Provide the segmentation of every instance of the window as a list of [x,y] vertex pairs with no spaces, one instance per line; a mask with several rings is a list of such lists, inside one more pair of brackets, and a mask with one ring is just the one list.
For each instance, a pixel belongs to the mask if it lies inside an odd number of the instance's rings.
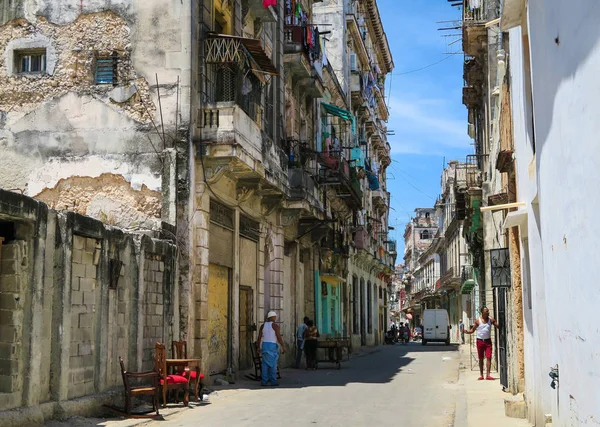
[[113,56],[105,57],[100,57],[96,59],[95,70],[95,84],[115,84],[117,79],[116,78],[116,55],[113,54]]
[[422,239],[426,240],[430,238],[429,231],[427,230],[425,230],[421,232],[421,239]]
[[430,213],[428,212],[426,213],[425,214],[425,218],[430,218]]
[[30,49],[26,50],[15,51],[15,68],[18,73],[23,73],[40,74],[46,72],[46,49]]

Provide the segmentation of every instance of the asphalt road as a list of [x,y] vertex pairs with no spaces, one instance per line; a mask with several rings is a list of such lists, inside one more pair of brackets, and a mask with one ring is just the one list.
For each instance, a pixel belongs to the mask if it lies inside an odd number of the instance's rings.
[[148,424],[173,427],[272,426],[294,427],[299,426],[370,426],[447,427],[452,425],[456,399],[459,357],[456,346],[447,347],[443,345],[410,343],[405,345],[384,346],[343,363],[341,371],[328,364],[321,364],[319,371],[285,370],[279,387],[260,388],[253,383],[243,381],[211,395],[209,402],[163,420]]

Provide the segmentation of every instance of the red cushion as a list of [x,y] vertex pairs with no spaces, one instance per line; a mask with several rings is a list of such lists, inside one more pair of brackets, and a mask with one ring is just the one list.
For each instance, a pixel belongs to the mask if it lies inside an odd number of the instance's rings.
[[[197,375],[197,372],[195,371],[191,371],[190,369],[189,374],[190,372],[190,378],[192,379],[196,379]],[[181,375],[186,376],[188,372],[184,371],[179,374]],[[204,376],[201,372],[200,375],[200,380],[204,379]]]
[[[186,383],[189,381],[184,376],[178,375],[168,375],[167,378],[167,384],[173,384]],[[164,379],[160,379],[160,384],[163,385],[164,383]]]

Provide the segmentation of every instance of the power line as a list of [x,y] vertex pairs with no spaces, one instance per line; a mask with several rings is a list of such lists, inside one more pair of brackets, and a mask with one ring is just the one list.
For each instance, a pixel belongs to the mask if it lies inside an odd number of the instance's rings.
[[438,61],[420,68],[400,73],[392,73],[392,76],[397,76],[409,74],[424,70],[428,68],[432,67],[452,57],[453,56],[449,55],[444,58]]
[[429,198],[435,201],[435,198],[432,197],[424,192],[420,189],[414,185],[407,179],[403,176],[401,174],[404,173],[400,170],[397,171],[400,172],[400,175],[399,176],[403,179],[412,187],[416,190],[424,195]]

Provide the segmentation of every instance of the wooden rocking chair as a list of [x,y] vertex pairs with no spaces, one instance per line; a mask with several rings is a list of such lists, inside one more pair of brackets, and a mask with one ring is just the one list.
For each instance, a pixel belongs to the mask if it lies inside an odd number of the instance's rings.
[[[110,405],[105,405],[105,407],[118,414],[130,418],[160,418],[159,410],[158,395],[159,390],[158,385],[159,376],[158,372],[154,371],[141,372],[137,373],[126,371],[123,359],[119,357],[120,366],[125,392],[125,406],[124,410]],[[141,396],[152,396],[153,407],[152,411],[132,412],[132,398]],[[141,378],[147,378],[151,379],[151,385],[138,385],[132,384]],[[150,413],[156,411],[155,415]]]
[[[261,381],[262,367],[262,357],[261,353],[257,348],[257,343],[255,342],[250,343],[252,358],[253,360],[255,373],[246,375],[246,377],[252,380],[257,381]],[[280,369],[278,364],[277,369],[277,379],[281,379]]]

